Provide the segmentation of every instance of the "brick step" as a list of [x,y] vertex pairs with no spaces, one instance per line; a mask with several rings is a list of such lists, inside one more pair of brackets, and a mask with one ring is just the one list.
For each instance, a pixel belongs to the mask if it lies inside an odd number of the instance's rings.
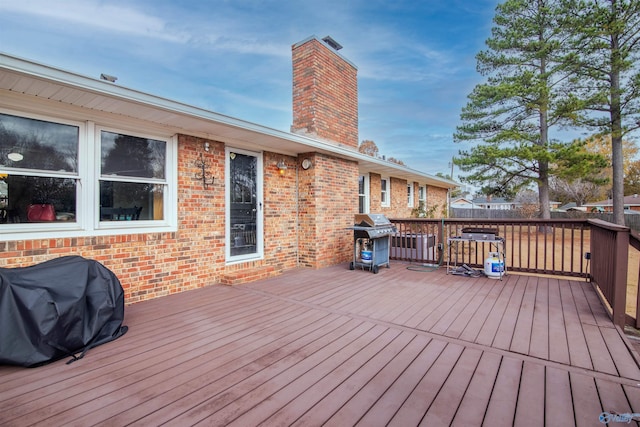
[[266,266],[251,267],[245,268],[240,268],[221,274],[220,279],[220,283],[224,285],[234,285],[251,282],[270,277],[276,274],[277,272],[273,266],[268,265]]

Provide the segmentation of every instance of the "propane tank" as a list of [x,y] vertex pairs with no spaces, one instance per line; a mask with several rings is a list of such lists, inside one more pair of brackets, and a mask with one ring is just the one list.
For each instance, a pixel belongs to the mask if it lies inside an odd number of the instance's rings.
[[486,258],[484,265],[484,272],[487,277],[497,279],[501,278],[504,273],[504,261],[500,259],[498,252],[490,252],[488,258]]
[[369,264],[372,262],[372,254],[371,243],[369,242],[364,242],[361,247],[361,252],[360,254],[362,263]]

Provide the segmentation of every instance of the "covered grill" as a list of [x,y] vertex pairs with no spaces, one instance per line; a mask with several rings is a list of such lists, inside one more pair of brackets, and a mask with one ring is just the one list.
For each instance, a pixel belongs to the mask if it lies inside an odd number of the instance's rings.
[[370,270],[377,275],[380,266],[386,265],[389,269],[389,252],[390,248],[389,241],[389,237],[397,230],[384,215],[380,214],[356,214],[353,228],[354,236],[354,255],[353,260],[350,264],[350,269],[353,270],[357,267]]

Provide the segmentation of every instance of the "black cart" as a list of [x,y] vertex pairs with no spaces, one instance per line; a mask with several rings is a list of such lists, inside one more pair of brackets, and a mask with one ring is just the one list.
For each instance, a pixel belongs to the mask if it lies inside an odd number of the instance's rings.
[[[350,270],[357,268],[369,270],[377,274],[380,266],[385,266],[389,269],[390,236],[397,230],[383,214],[357,214],[352,229],[354,234],[353,255],[353,260],[350,264]],[[371,253],[371,259],[363,259],[362,253],[364,249]]]

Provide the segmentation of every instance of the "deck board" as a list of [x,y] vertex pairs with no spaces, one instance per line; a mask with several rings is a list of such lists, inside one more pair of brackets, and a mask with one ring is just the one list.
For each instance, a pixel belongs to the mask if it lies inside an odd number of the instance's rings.
[[472,318],[476,315],[482,306],[489,300],[491,292],[495,287],[494,285],[496,281],[492,282],[488,281],[484,281],[477,286],[477,291],[474,295],[474,297],[466,300],[462,303],[457,305],[451,316],[453,320],[444,331],[444,335],[454,338],[460,337],[463,332],[470,323]]
[[502,357],[496,354],[484,351],[469,385],[458,407],[454,418],[451,424],[455,426],[463,427],[481,424],[487,408],[502,359]]
[[566,333],[571,365],[583,367],[587,369],[593,369],[591,358],[589,353],[584,331],[580,322],[580,318],[570,286],[569,281],[561,280],[560,291],[560,297],[563,305],[564,325]]
[[425,414],[420,425],[428,426],[439,425],[450,425],[455,417],[457,406],[452,402],[461,402],[463,397],[466,393],[474,373],[482,356],[483,352],[479,350],[466,348],[458,360],[442,387],[438,392],[433,402]]
[[494,385],[482,425],[485,426],[509,426],[513,425],[517,403],[521,375],[523,362],[517,359],[504,357],[502,360]]
[[596,420],[603,411],[594,378],[582,374],[570,373],[570,382],[572,391],[573,405],[575,417],[575,425],[579,427],[594,426]]
[[278,277],[235,287],[216,285],[126,307],[125,322],[131,330],[122,338],[89,351],[84,359],[66,366],[65,359],[34,369],[0,365],[0,426],[45,425],[49,426],[198,425],[296,425],[300,426],[449,425],[597,425],[602,411],[640,412],[640,370],[625,336],[612,324],[590,284],[554,278],[509,274],[501,280],[446,275],[444,271],[420,272],[407,269],[405,264],[392,262],[392,269],[381,268],[379,274],[336,266],[318,270],[295,270]]
[[518,399],[519,403],[516,408],[515,419],[515,425],[544,426],[544,420],[537,415],[545,412],[545,367],[541,365],[533,363],[524,363],[522,370],[521,381],[518,394]]
[[[363,415],[367,413],[380,397],[380,390],[388,390],[401,375],[406,367],[412,362],[429,343],[432,339],[419,335],[414,337],[408,345],[404,347],[396,357],[392,360],[365,385],[355,391],[353,397],[341,407],[327,408],[322,405],[318,405],[298,420],[294,425],[303,426],[325,424],[325,418],[328,413],[330,416],[325,425],[338,427],[356,424]],[[331,410],[336,410],[335,414],[331,414]]]
[[413,395],[415,389],[425,373],[426,368],[429,370],[448,345],[442,341],[432,340],[423,348],[421,352],[406,368],[403,372],[378,400],[362,417],[356,425],[360,426],[385,425],[394,417],[407,398]]
[[[266,420],[271,425],[289,425],[295,423],[299,425],[318,425],[323,424],[339,410],[349,403],[353,412],[362,414],[365,404],[367,409],[372,404],[365,399],[356,399],[355,395],[378,378],[379,382],[382,373],[392,360],[399,356],[415,338],[413,334],[402,332],[380,351],[362,363],[362,369],[355,369],[341,373],[346,377],[335,386],[331,392],[318,401],[317,396],[310,395],[306,406],[306,410],[300,413],[301,405],[300,399],[296,398],[288,406],[294,406],[296,410],[294,417],[291,412],[283,411],[275,414]],[[353,425],[356,420],[345,421],[343,412],[341,425]],[[388,372],[384,378],[390,378]],[[374,390],[380,388],[378,383]],[[336,422],[339,415],[333,420]]]
[[525,292],[528,281],[528,277],[524,276],[519,276],[515,284],[514,289],[510,297],[491,345],[493,347],[506,350],[510,348],[513,339]]
[[562,426],[566,426],[573,425],[575,421],[574,410],[572,402],[572,393],[569,375],[566,371],[553,367],[546,367],[546,374],[545,397],[545,424],[551,426],[555,425]]
[[426,412],[438,395],[444,383],[449,377],[454,369],[465,348],[459,345],[448,344],[422,377],[410,394],[400,407],[388,424],[390,426],[411,426],[420,425],[424,418]]
[[540,279],[536,291],[531,331],[531,341],[529,344],[529,350],[528,354],[535,357],[547,360],[549,357],[550,334],[549,311],[549,283],[548,279]]
[[549,333],[549,359],[566,365],[570,364],[569,350],[562,302],[561,297],[559,280],[548,280],[548,287],[549,295],[548,299]]
[[[532,333],[534,316],[534,311],[536,304],[536,297],[538,288],[537,284],[538,282],[537,278],[532,277],[528,277],[524,288],[522,298],[519,302],[519,308],[510,344],[508,348],[513,352],[523,354],[529,354],[529,350],[532,337]],[[518,303],[516,299],[515,303]]]

